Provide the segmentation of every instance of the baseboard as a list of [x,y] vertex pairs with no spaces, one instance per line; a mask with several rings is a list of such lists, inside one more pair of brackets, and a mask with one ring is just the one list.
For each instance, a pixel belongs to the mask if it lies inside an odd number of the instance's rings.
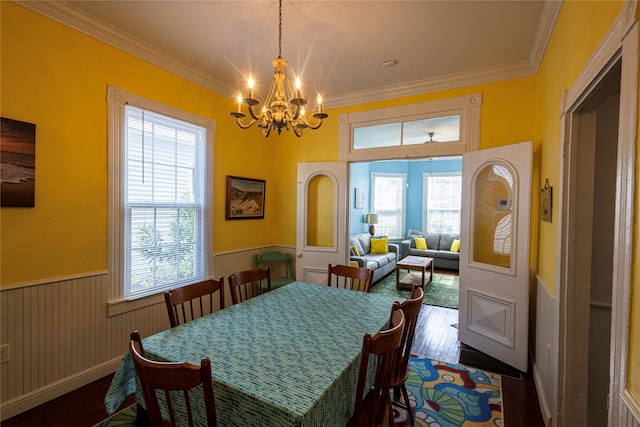
[[22,395],[18,398],[4,402],[0,407],[0,421],[4,421],[8,419],[63,395],[115,372],[121,360],[121,356],[109,361],[93,367],[61,380],[26,394]]
[[549,407],[547,396],[545,390],[541,386],[543,383],[542,379],[541,379],[537,364],[533,362],[533,376],[534,382],[538,396],[542,417],[546,427],[551,427],[553,424],[553,415],[551,410]]

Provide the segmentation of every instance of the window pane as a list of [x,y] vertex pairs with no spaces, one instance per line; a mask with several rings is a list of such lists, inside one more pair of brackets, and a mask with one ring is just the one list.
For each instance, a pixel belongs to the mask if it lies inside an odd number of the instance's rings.
[[514,193],[512,173],[502,164],[490,164],[485,166],[480,170],[472,187],[475,207],[472,216],[474,235],[472,253],[473,261],[501,267],[509,268],[511,264],[512,241],[513,229],[511,203]]
[[354,149],[365,149],[398,146],[401,144],[401,123],[392,123],[362,127],[358,127],[354,129],[353,145]]
[[461,190],[461,184],[462,180],[460,175],[435,175],[427,177],[427,199],[426,203],[427,209],[427,231],[434,233],[459,234],[460,230]]
[[374,213],[378,214],[378,223],[376,226],[376,235],[385,235],[391,238],[399,238],[403,236],[404,216],[405,184],[406,177],[403,175],[386,175],[377,173],[373,175],[373,207]]
[[207,275],[206,240],[203,214],[206,190],[205,141],[205,130],[201,127],[127,105],[126,112],[126,198],[125,202],[127,251],[125,251],[126,281],[126,296],[134,296],[157,292],[167,288],[204,279]]
[[[448,142],[459,141],[460,137],[460,115],[441,117],[405,122],[403,130],[403,145],[412,145],[433,142]],[[428,135],[431,131],[434,135]]]

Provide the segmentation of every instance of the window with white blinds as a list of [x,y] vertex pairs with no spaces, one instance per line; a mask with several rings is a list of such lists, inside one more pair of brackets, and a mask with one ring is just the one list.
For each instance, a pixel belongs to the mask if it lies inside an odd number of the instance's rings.
[[423,186],[424,190],[423,201],[423,229],[430,233],[460,234],[461,210],[461,199],[462,177],[460,173],[430,173],[424,175],[424,179]]
[[404,229],[406,186],[406,174],[372,173],[371,177],[372,185],[372,195],[371,195],[373,210],[378,216],[378,224],[375,226],[376,230],[376,235],[384,235],[390,238],[402,238]]
[[203,213],[206,202],[205,191],[207,184],[204,159],[205,147],[205,129],[185,122],[131,106],[126,106],[126,163],[125,240],[129,246],[125,254],[127,260],[125,264],[126,296],[134,296],[205,279],[208,274],[205,253],[208,246],[207,236],[203,233],[205,220]]
[[[159,293],[175,287],[207,279],[210,272],[210,229],[211,177],[210,146],[212,128],[211,121],[194,117],[125,93],[137,103],[127,102],[109,111],[121,116],[113,119],[115,135],[110,135],[110,144],[115,144],[111,152],[121,161],[113,161],[112,173],[118,176],[113,178],[115,196],[111,201],[116,208],[111,210],[119,226],[114,231],[119,238],[114,240],[115,250],[110,254],[121,254],[114,260],[110,260],[114,275],[114,282],[119,284],[119,289],[113,289],[113,300],[129,300]],[[163,113],[171,110],[172,116]]]

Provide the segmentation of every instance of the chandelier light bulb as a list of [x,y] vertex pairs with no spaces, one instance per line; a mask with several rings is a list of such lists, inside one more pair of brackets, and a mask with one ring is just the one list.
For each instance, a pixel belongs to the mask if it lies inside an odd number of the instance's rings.
[[251,75],[248,80],[248,86],[250,90],[250,94],[249,97],[252,98],[253,98],[253,93],[254,81]]

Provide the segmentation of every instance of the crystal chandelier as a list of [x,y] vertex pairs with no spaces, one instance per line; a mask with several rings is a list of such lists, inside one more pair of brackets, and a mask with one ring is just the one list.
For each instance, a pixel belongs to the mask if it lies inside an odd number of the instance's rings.
[[[258,113],[253,109],[261,102],[254,98],[253,91],[254,82],[252,78],[248,79],[249,95],[246,99],[239,93],[237,98],[238,106],[238,111],[229,113],[236,119],[236,124],[243,129],[247,129],[257,122],[265,137],[269,136],[270,132],[276,129],[279,135],[283,128],[287,130],[292,129],[299,138],[305,128],[318,129],[328,115],[322,112],[322,97],[318,93],[317,102],[317,111],[311,114],[310,118],[306,118],[305,107],[308,101],[302,97],[300,79],[296,78],[295,91],[292,91],[285,71],[288,63],[281,55],[282,39],[282,0],[279,0],[279,36],[278,57],[272,61],[275,71],[273,80],[262,108]],[[246,104],[251,120],[243,121],[247,114],[242,111],[242,104]]]

